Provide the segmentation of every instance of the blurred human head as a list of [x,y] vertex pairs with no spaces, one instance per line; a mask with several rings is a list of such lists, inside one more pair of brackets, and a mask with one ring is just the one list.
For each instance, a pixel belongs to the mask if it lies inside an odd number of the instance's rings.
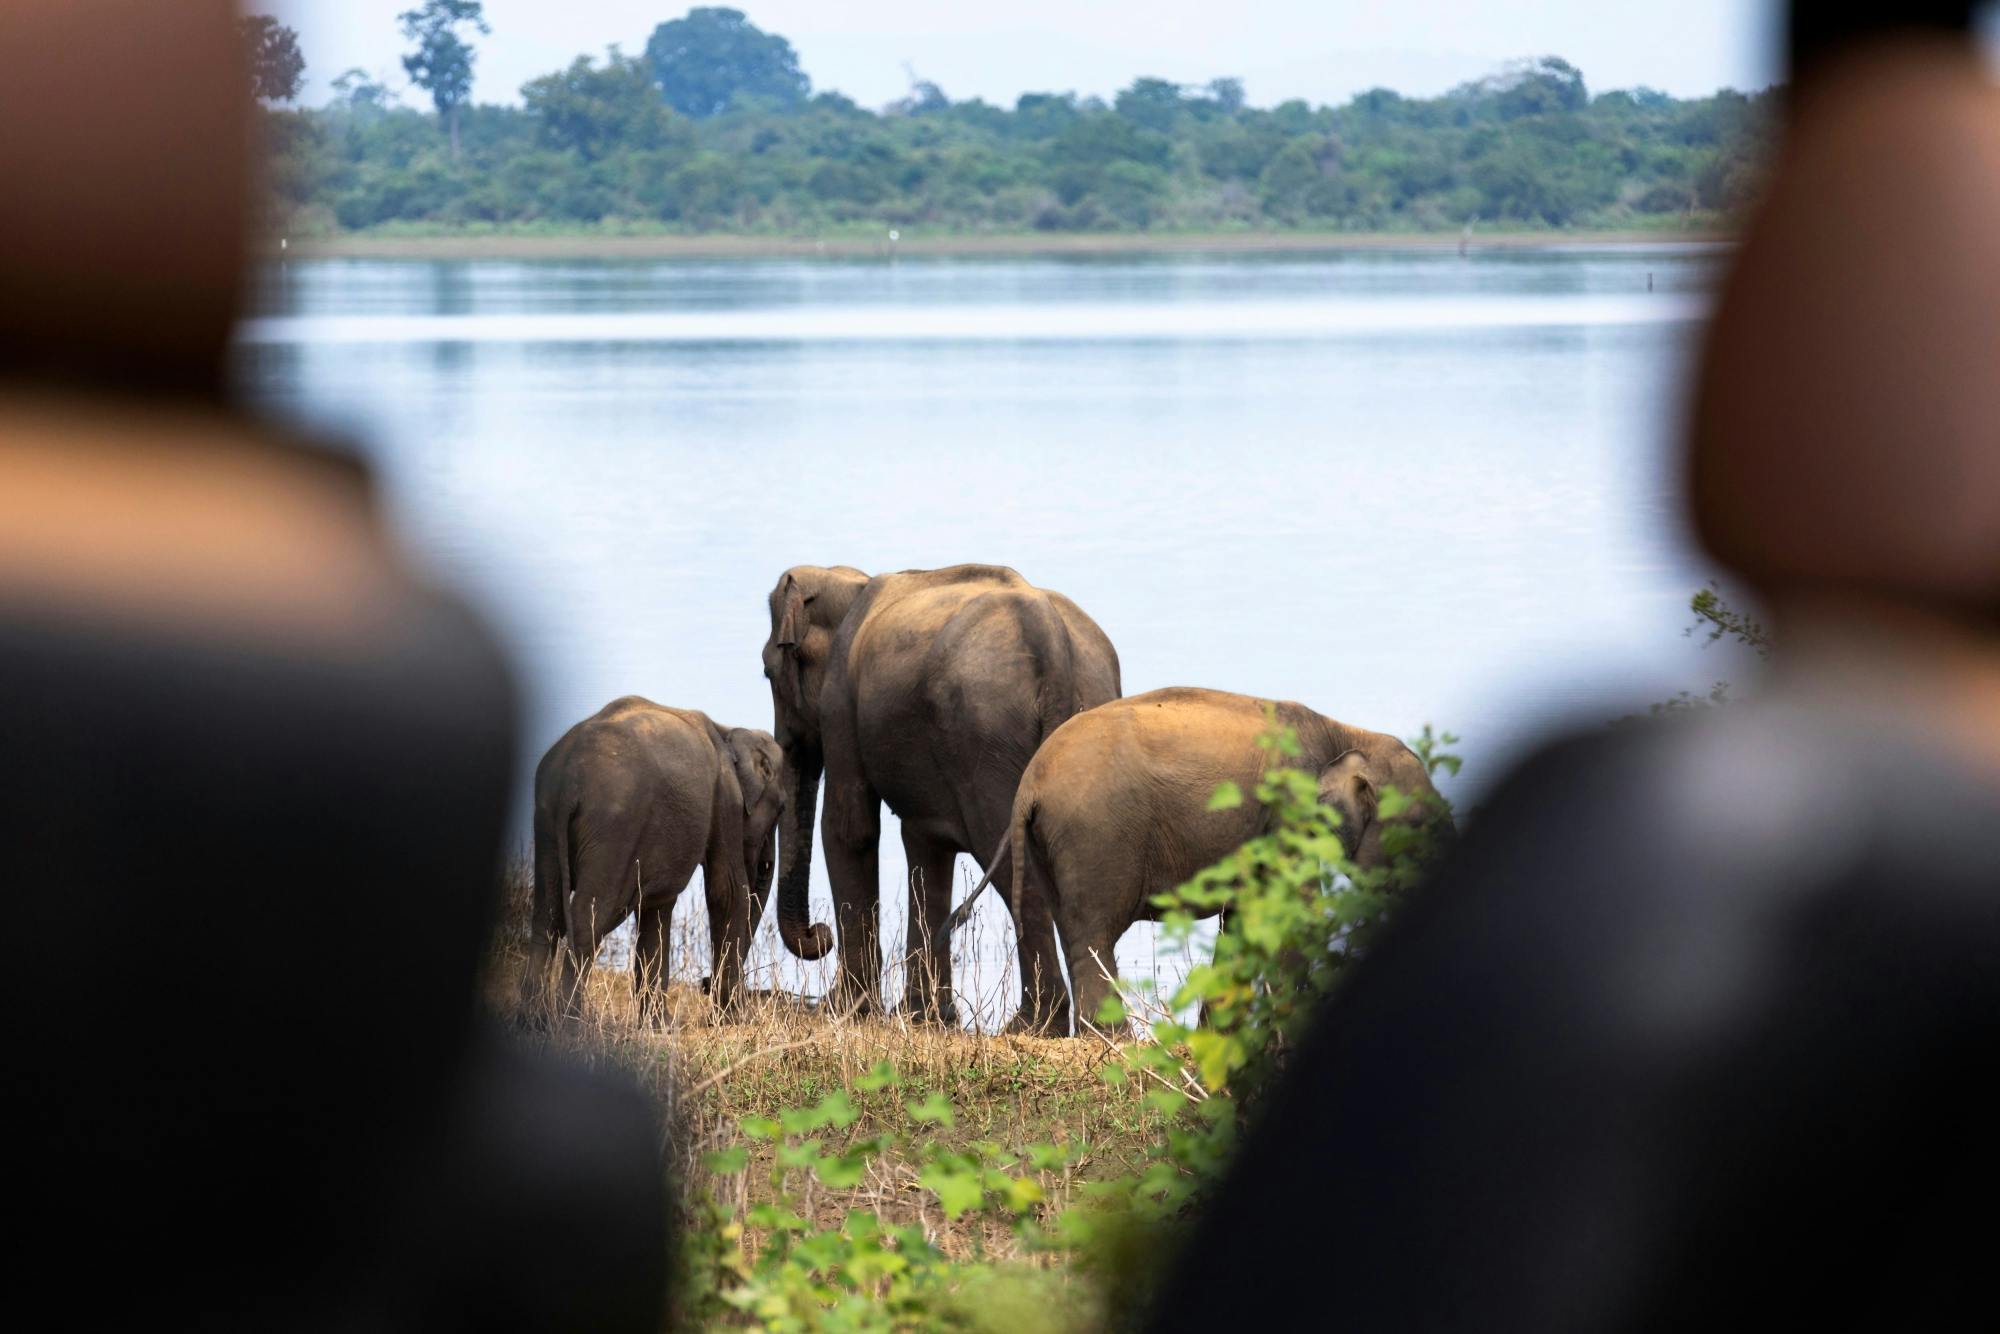
[[1690,495],[1695,529],[1710,552],[1778,605],[1803,594],[1824,601],[1858,596],[1988,615],[2000,601],[2000,270],[1991,254],[2000,229],[2000,101],[1968,37],[1928,23],[1865,43],[1837,42],[1801,66],[1786,138],[1765,201],[1748,229],[1707,336],[1690,425]]
[[240,298],[248,221],[250,98],[231,0],[6,0],[0,7],[0,336],[0,381],[57,380],[89,387],[218,395],[223,382],[223,357]]

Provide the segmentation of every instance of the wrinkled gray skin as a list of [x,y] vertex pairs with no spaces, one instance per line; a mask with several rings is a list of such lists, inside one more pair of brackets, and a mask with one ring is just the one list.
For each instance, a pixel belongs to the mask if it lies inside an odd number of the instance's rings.
[[637,907],[639,921],[634,980],[643,1013],[651,1013],[666,975],[666,939],[674,904],[698,865],[702,868],[712,944],[710,995],[725,1008],[740,999],[744,959],[770,889],[785,789],[777,780],[782,761],[775,739],[760,730],[721,727],[701,712],[666,707],[628,695],[574,726],[550,749],[537,768],[534,807],[535,887],[529,952],[520,987],[525,1014],[547,1014],[552,954],[562,953],[558,996],[567,1014],[576,1010],[581,984],[604,937]]
[[[898,815],[910,871],[907,1014],[948,1021],[954,1018],[947,920],[955,855],[965,853],[982,863],[1003,840],[1018,779],[1043,739],[1076,713],[1115,698],[1121,690],[1117,654],[1103,631],[1068,598],[1034,587],[1009,568],[970,565],[870,577],[849,567],[796,567],[783,574],[770,596],[771,633],[763,651],[791,811],[781,846],[778,904],[779,934],[793,954],[811,960],[829,952],[834,936],[807,911],[811,840],[822,773],[826,784],[824,843],[841,946],[835,1004],[879,1010],[881,975],[878,850],[882,803]],[[1068,1026],[1054,933],[1046,912],[1022,912],[1010,891],[1024,990],[1020,1026]]]
[[[1152,902],[1261,833],[1266,811],[1249,796],[1270,761],[1256,741],[1267,729],[1264,700],[1218,691],[1178,686],[1107,703],[1070,720],[1047,740],[1026,769],[1013,804],[1008,838],[1016,901],[1049,904],[1061,937],[1077,1016],[1093,1020],[1115,974],[1114,944],[1132,924],[1161,915]],[[1277,702],[1278,721],[1296,730],[1302,753],[1282,763],[1317,775],[1320,800],[1340,813],[1340,836],[1351,860],[1364,869],[1383,863],[1382,834],[1392,824],[1425,825],[1443,816],[1443,807],[1420,759],[1395,737],[1341,724],[1295,702]],[[1208,811],[1211,796],[1225,780],[1237,783],[1247,800],[1232,810]],[[1392,786],[1414,801],[1391,821],[1377,817],[1381,789]],[[963,923],[982,886],[977,886],[947,926]]]

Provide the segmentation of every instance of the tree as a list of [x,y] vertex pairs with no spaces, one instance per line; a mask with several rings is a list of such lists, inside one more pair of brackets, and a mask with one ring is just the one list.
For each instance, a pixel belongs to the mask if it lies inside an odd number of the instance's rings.
[[438,113],[448,123],[453,158],[460,154],[459,111],[471,92],[475,53],[457,30],[469,25],[481,34],[490,34],[480,0],[426,0],[421,8],[403,12],[398,18],[403,37],[416,43],[418,48],[401,60],[412,81],[430,93]]
[[1500,115],[1509,119],[1530,115],[1580,111],[1588,105],[1589,99],[1583,76],[1575,66],[1560,58],[1551,56],[1519,63],[1489,82],[1497,98]]
[[1076,121],[1080,116],[1076,94],[1072,93],[1022,93],[1017,100],[1014,117],[1014,126],[1019,137],[1030,139],[1046,139],[1054,137]]
[[302,83],[305,61],[299,49],[296,32],[269,15],[255,15],[238,19],[238,28],[251,78],[252,91],[256,97],[270,101],[288,101],[296,96]]
[[[1470,217],[1501,225],[1618,227],[1649,217],[1725,222],[1754,198],[1775,145],[1782,92],[1683,100],[1643,89],[1589,96],[1580,72],[1554,59],[1521,63],[1440,96],[1408,97],[1373,88],[1336,107],[1293,101],[1267,108],[1245,106],[1235,80],[1177,86],[1164,79],[1135,80],[1111,105],[1072,93],[1024,93],[1010,109],[920,86],[890,115],[829,91],[799,103],[796,72],[776,95],[735,75],[702,102],[706,120],[674,113],[655,86],[653,59],[615,52],[561,65],[524,85],[519,104],[459,106],[465,165],[452,163],[433,113],[403,106],[362,70],[342,74],[325,109],[268,113],[266,178],[289,227],[372,226],[393,221],[511,225],[647,217],[688,229],[731,228],[790,234],[852,224],[987,229],[1286,227],[1460,229]],[[448,32],[452,8],[432,7]]]
[[740,94],[756,95],[786,110],[796,109],[806,99],[811,83],[800,68],[796,54],[786,38],[757,29],[740,10],[716,7],[697,7],[682,18],[657,25],[646,46],[646,58],[667,103],[682,114],[699,119],[718,115]]
[[663,145],[671,133],[672,115],[659,96],[643,60],[622,55],[614,45],[609,51],[603,68],[595,68],[589,56],[579,56],[568,69],[533,80],[522,87],[524,106],[538,124],[542,139],[554,147],[572,149],[588,162],[616,152],[653,150]]
[[351,67],[333,80],[331,84],[334,95],[332,106],[350,113],[366,113],[385,109],[394,102],[394,95],[386,85],[376,80],[363,68]]
[[939,85],[929,80],[915,79],[907,95],[888,104],[883,110],[885,115],[900,116],[930,114],[947,110],[951,107],[950,99]]
[[1148,129],[1163,133],[1170,131],[1183,108],[1180,87],[1171,81],[1150,77],[1142,77],[1115,96],[1114,107],[1118,115]]
[[1340,173],[1341,146],[1325,136],[1308,135],[1295,138],[1271,159],[1260,175],[1259,182],[1267,210],[1274,216],[1290,221],[1337,216],[1348,197]]
[[1209,100],[1213,101],[1224,115],[1236,115],[1245,108],[1245,89],[1241,79],[1234,77],[1218,77],[1210,81],[1206,89]]

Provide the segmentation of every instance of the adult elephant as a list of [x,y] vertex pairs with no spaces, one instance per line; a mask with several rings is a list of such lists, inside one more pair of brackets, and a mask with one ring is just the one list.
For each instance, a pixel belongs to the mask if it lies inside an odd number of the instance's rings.
[[[771,633],[763,650],[791,814],[781,846],[777,917],[782,940],[799,958],[821,958],[833,945],[827,926],[809,921],[808,888],[816,801],[824,773],[826,792],[824,847],[841,947],[835,1002],[859,1008],[880,1007],[878,850],[882,803],[898,815],[910,872],[906,1012],[937,1020],[953,1018],[948,918],[953,860],[961,852],[982,861],[1005,834],[1018,779],[1041,743],[1071,716],[1118,697],[1121,678],[1116,650],[1097,624],[1064,595],[1034,587],[1010,568],[964,565],[871,577],[850,567],[793,567],[769,594]],[[1023,983],[1021,1027],[1067,1026],[1053,926],[1046,912],[1028,911],[1010,894]]]
[[535,883],[528,956],[521,980],[521,1001],[530,1016],[546,1012],[552,956],[563,942],[560,995],[566,1011],[575,1011],[580,985],[604,937],[637,907],[639,922],[633,981],[644,1013],[651,1010],[666,973],[666,938],[674,904],[697,866],[702,867],[712,949],[710,995],[723,1007],[735,1003],[741,991],[743,962],[770,889],[778,824],[786,788],[777,781],[782,761],[775,739],[760,730],[721,727],[700,711],[668,707],[626,695],[570,729],[546,754],[536,770],[534,815]]
[[[1225,780],[1250,791],[1271,759],[1256,743],[1268,727],[1265,700],[1219,691],[1178,686],[1118,700],[1076,716],[1051,735],[1026,769],[1014,800],[1008,834],[1015,903],[1049,904],[1067,957],[1076,1015],[1090,1020],[1109,991],[1116,941],[1136,922],[1159,917],[1151,898],[1173,889],[1260,833],[1265,810],[1251,801],[1219,812],[1207,809],[1212,794]],[[1383,832],[1390,826],[1444,823],[1439,833],[1450,836],[1450,818],[1420,759],[1396,737],[1343,724],[1295,702],[1275,702],[1277,721],[1297,732],[1300,753],[1280,762],[1317,775],[1319,799],[1340,813],[1340,838],[1350,857],[1363,869],[1383,863]],[[1393,817],[1379,817],[1379,793],[1390,785],[1412,801]],[[981,882],[947,924],[947,933],[962,923],[986,882]]]

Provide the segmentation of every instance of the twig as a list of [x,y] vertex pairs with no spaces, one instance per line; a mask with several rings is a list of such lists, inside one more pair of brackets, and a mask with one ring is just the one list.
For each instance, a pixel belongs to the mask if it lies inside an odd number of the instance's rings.
[[[1196,1084],[1190,1089],[1179,1088],[1151,1069],[1142,1068],[1140,1072],[1149,1077],[1166,1089],[1193,1102],[1205,1101],[1209,1095]],[[1075,1017],[1078,1024],[1099,1038],[1115,1056],[1120,1049],[1104,1032],[1078,1012]],[[1095,949],[1090,949],[1090,956],[1102,976],[1113,985],[1115,992],[1117,980],[1108,970]]]
[[758,1050],[733,1063],[689,1088],[682,1097],[690,1097],[701,1093],[755,1060],[787,1050],[809,1045],[819,1040],[816,1036],[801,1039]]

